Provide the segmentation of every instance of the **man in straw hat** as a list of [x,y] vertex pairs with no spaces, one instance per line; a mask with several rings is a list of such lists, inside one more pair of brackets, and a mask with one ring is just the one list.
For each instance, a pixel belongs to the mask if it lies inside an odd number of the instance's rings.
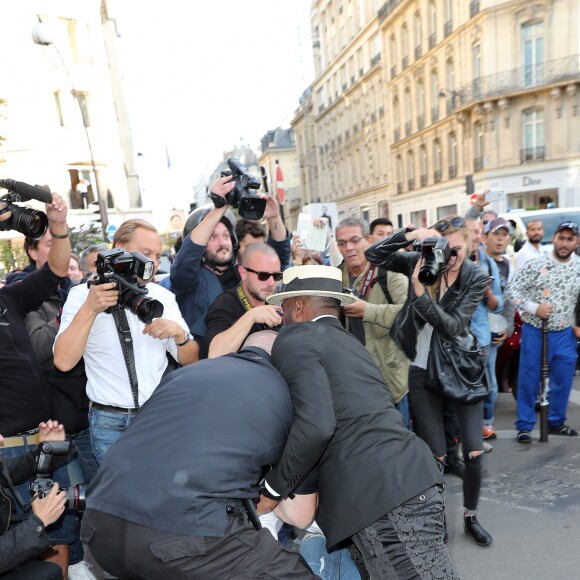
[[339,322],[340,307],[352,303],[355,298],[342,292],[342,276],[339,269],[326,266],[300,266],[284,271],[282,291],[267,298],[268,303],[282,306],[284,326],[273,348],[272,360],[289,385],[294,408],[294,419],[282,457],[266,478],[258,508],[262,512],[275,507],[282,498],[291,497],[295,489],[314,466],[318,466],[319,509],[316,519],[327,539],[327,548],[350,537],[360,550],[371,578],[459,578],[443,544],[444,517],[443,479],[437,463],[426,444],[407,430],[377,367],[368,351]]

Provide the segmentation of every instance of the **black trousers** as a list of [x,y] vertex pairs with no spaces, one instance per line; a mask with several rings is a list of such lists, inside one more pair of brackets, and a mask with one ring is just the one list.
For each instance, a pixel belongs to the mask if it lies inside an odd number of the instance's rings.
[[41,561],[33,561],[20,565],[16,569],[0,575],[0,580],[62,580],[63,574],[61,567],[54,563]]
[[135,524],[108,514],[88,509],[83,516],[81,538],[89,547],[94,558],[103,569],[119,578],[126,579],[190,580],[225,579],[247,580],[268,579],[307,579],[316,578],[300,554],[276,542],[269,531],[265,529],[257,531],[248,523],[245,513],[237,510],[229,513],[225,534],[221,537],[189,536],[174,534]]
[[360,551],[366,568],[372,578],[384,580],[414,580],[439,578],[447,580],[459,580],[458,575],[443,543],[443,534],[444,492],[441,486],[433,486],[424,492],[398,506],[353,536],[352,540]]

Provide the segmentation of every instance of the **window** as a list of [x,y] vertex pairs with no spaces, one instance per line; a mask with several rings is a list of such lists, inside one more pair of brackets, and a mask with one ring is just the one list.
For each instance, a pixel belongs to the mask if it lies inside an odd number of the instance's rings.
[[404,96],[405,121],[405,136],[407,137],[411,135],[412,129],[412,106],[410,89],[408,87],[405,91]]
[[370,222],[370,207],[368,206],[361,206],[360,211],[360,219],[367,224],[371,223]]
[[397,59],[398,61],[397,50],[396,39],[393,33],[390,38],[390,48],[391,70],[391,79],[396,75]]
[[80,108],[82,116],[83,124],[86,127],[90,127],[91,123],[89,113],[88,100],[87,93],[75,91],[74,90],[73,95],[76,99]]
[[479,171],[483,169],[484,143],[484,136],[483,127],[482,123],[476,123],[474,127],[474,171]]
[[522,162],[545,159],[544,127],[544,117],[543,110],[539,109],[532,109],[523,112],[522,124],[523,128],[523,141]]
[[426,210],[420,210],[411,212],[410,216],[412,224],[416,227],[427,227],[427,221]]
[[452,205],[442,206],[437,208],[437,220],[439,220],[447,216],[453,215],[457,215],[457,206],[458,205],[454,204]]
[[393,98],[393,116],[394,138],[395,143],[400,140],[400,110],[398,97]]
[[408,189],[411,190],[415,189],[415,166],[414,155],[412,151],[409,151],[407,157],[407,167],[408,185]]
[[435,0],[429,0],[428,9],[428,21],[429,49],[433,48],[436,43],[436,32],[437,28],[436,23],[436,7]]
[[422,80],[417,81],[417,129],[422,130],[425,125],[425,90],[424,85]]
[[436,184],[441,181],[442,156],[441,144],[438,139],[436,139],[433,144],[433,153],[434,175],[434,180]]
[[419,11],[417,11],[414,16],[414,30],[415,52],[415,57],[416,59],[420,57],[422,52],[422,24],[421,17]]
[[430,82],[431,108],[431,122],[434,123],[439,120],[439,86],[438,75],[437,70],[432,70],[430,76],[431,77]]
[[473,96],[478,99],[481,95],[481,47],[479,43],[473,45],[472,49],[472,53],[473,85]]
[[427,185],[428,160],[427,155],[427,151],[426,146],[422,145],[419,151],[420,173],[421,186],[423,187]]
[[67,29],[69,41],[70,53],[74,62],[79,63],[81,62],[80,55],[78,47],[77,26],[77,22],[74,20],[67,20]]
[[409,37],[407,25],[403,23],[401,35],[402,51],[402,57],[403,55],[402,64],[402,68],[403,70],[408,67],[409,63]]
[[541,83],[543,78],[544,48],[544,28],[543,21],[533,23],[529,23],[522,26],[522,49],[524,72],[524,85],[527,87],[536,85]]
[[396,168],[397,190],[397,194],[401,194],[403,189],[403,181],[404,177],[403,168],[403,164],[401,156],[396,156]]
[[448,137],[448,160],[449,178],[451,179],[457,176],[457,141],[456,137],[454,133],[450,133]]

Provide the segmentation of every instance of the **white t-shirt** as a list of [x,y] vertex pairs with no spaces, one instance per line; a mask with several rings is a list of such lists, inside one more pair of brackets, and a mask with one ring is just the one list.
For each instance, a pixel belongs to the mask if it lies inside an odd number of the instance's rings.
[[518,270],[529,260],[537,258],[543,255],[549,251],[545,246],[540,245],[540,248],[538,249],[527,239],[524,244],[516,255],[516,270]]
[[[86,391],[90,400],[102,404],[126,408],[134,407],[127,369],[113,315],[102,312],[97,315],[89,334],[84,355],[87,383]],[[177,348],[173,339],[155,339],[142,333],[144,325],[135,314],[125,309],[132,337],[140,405],[146,402],[158,385],[167,366],[166,350],[177,360]],[[163,318],[176,322],[187,332],[188,327],[181,314],[173,293],[155,283],[147,283],[148,296],[160,301],[164,307]],[[86,300],[89,290],[85,283],[72,288],[63,307],[61,323],[57,337],[66,330]]]

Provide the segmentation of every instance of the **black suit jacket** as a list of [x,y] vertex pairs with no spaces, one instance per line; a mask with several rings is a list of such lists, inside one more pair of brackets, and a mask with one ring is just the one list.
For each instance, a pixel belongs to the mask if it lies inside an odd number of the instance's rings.
[[187,535],[222,536],[227,523],[226,504],[229,499],[257,498],[263,469],[279,460],[292,420],[292,406],[287,386],[263,350],[250,348],[238,353],[198,362],[173,372],[164,379],[124,434],[106,453],[102,464],[87,493],[87,507],[123,518],[134,523],[173,533]]
[[282,458],[267,477],[268,484],[284,497],[290,494],[309,471],[319,462],[319,486],[320,500],[317,521],[327,537],[329,547],[361,530],[397,506],[435,484],[443,481],[435,460],[427,445],[406,428],[378,369],[368,351],[332,317],[325,317],[316,321],[291,325],[282,329],[274,345],[272,360],[289,384],[294,410],[294,420]]

